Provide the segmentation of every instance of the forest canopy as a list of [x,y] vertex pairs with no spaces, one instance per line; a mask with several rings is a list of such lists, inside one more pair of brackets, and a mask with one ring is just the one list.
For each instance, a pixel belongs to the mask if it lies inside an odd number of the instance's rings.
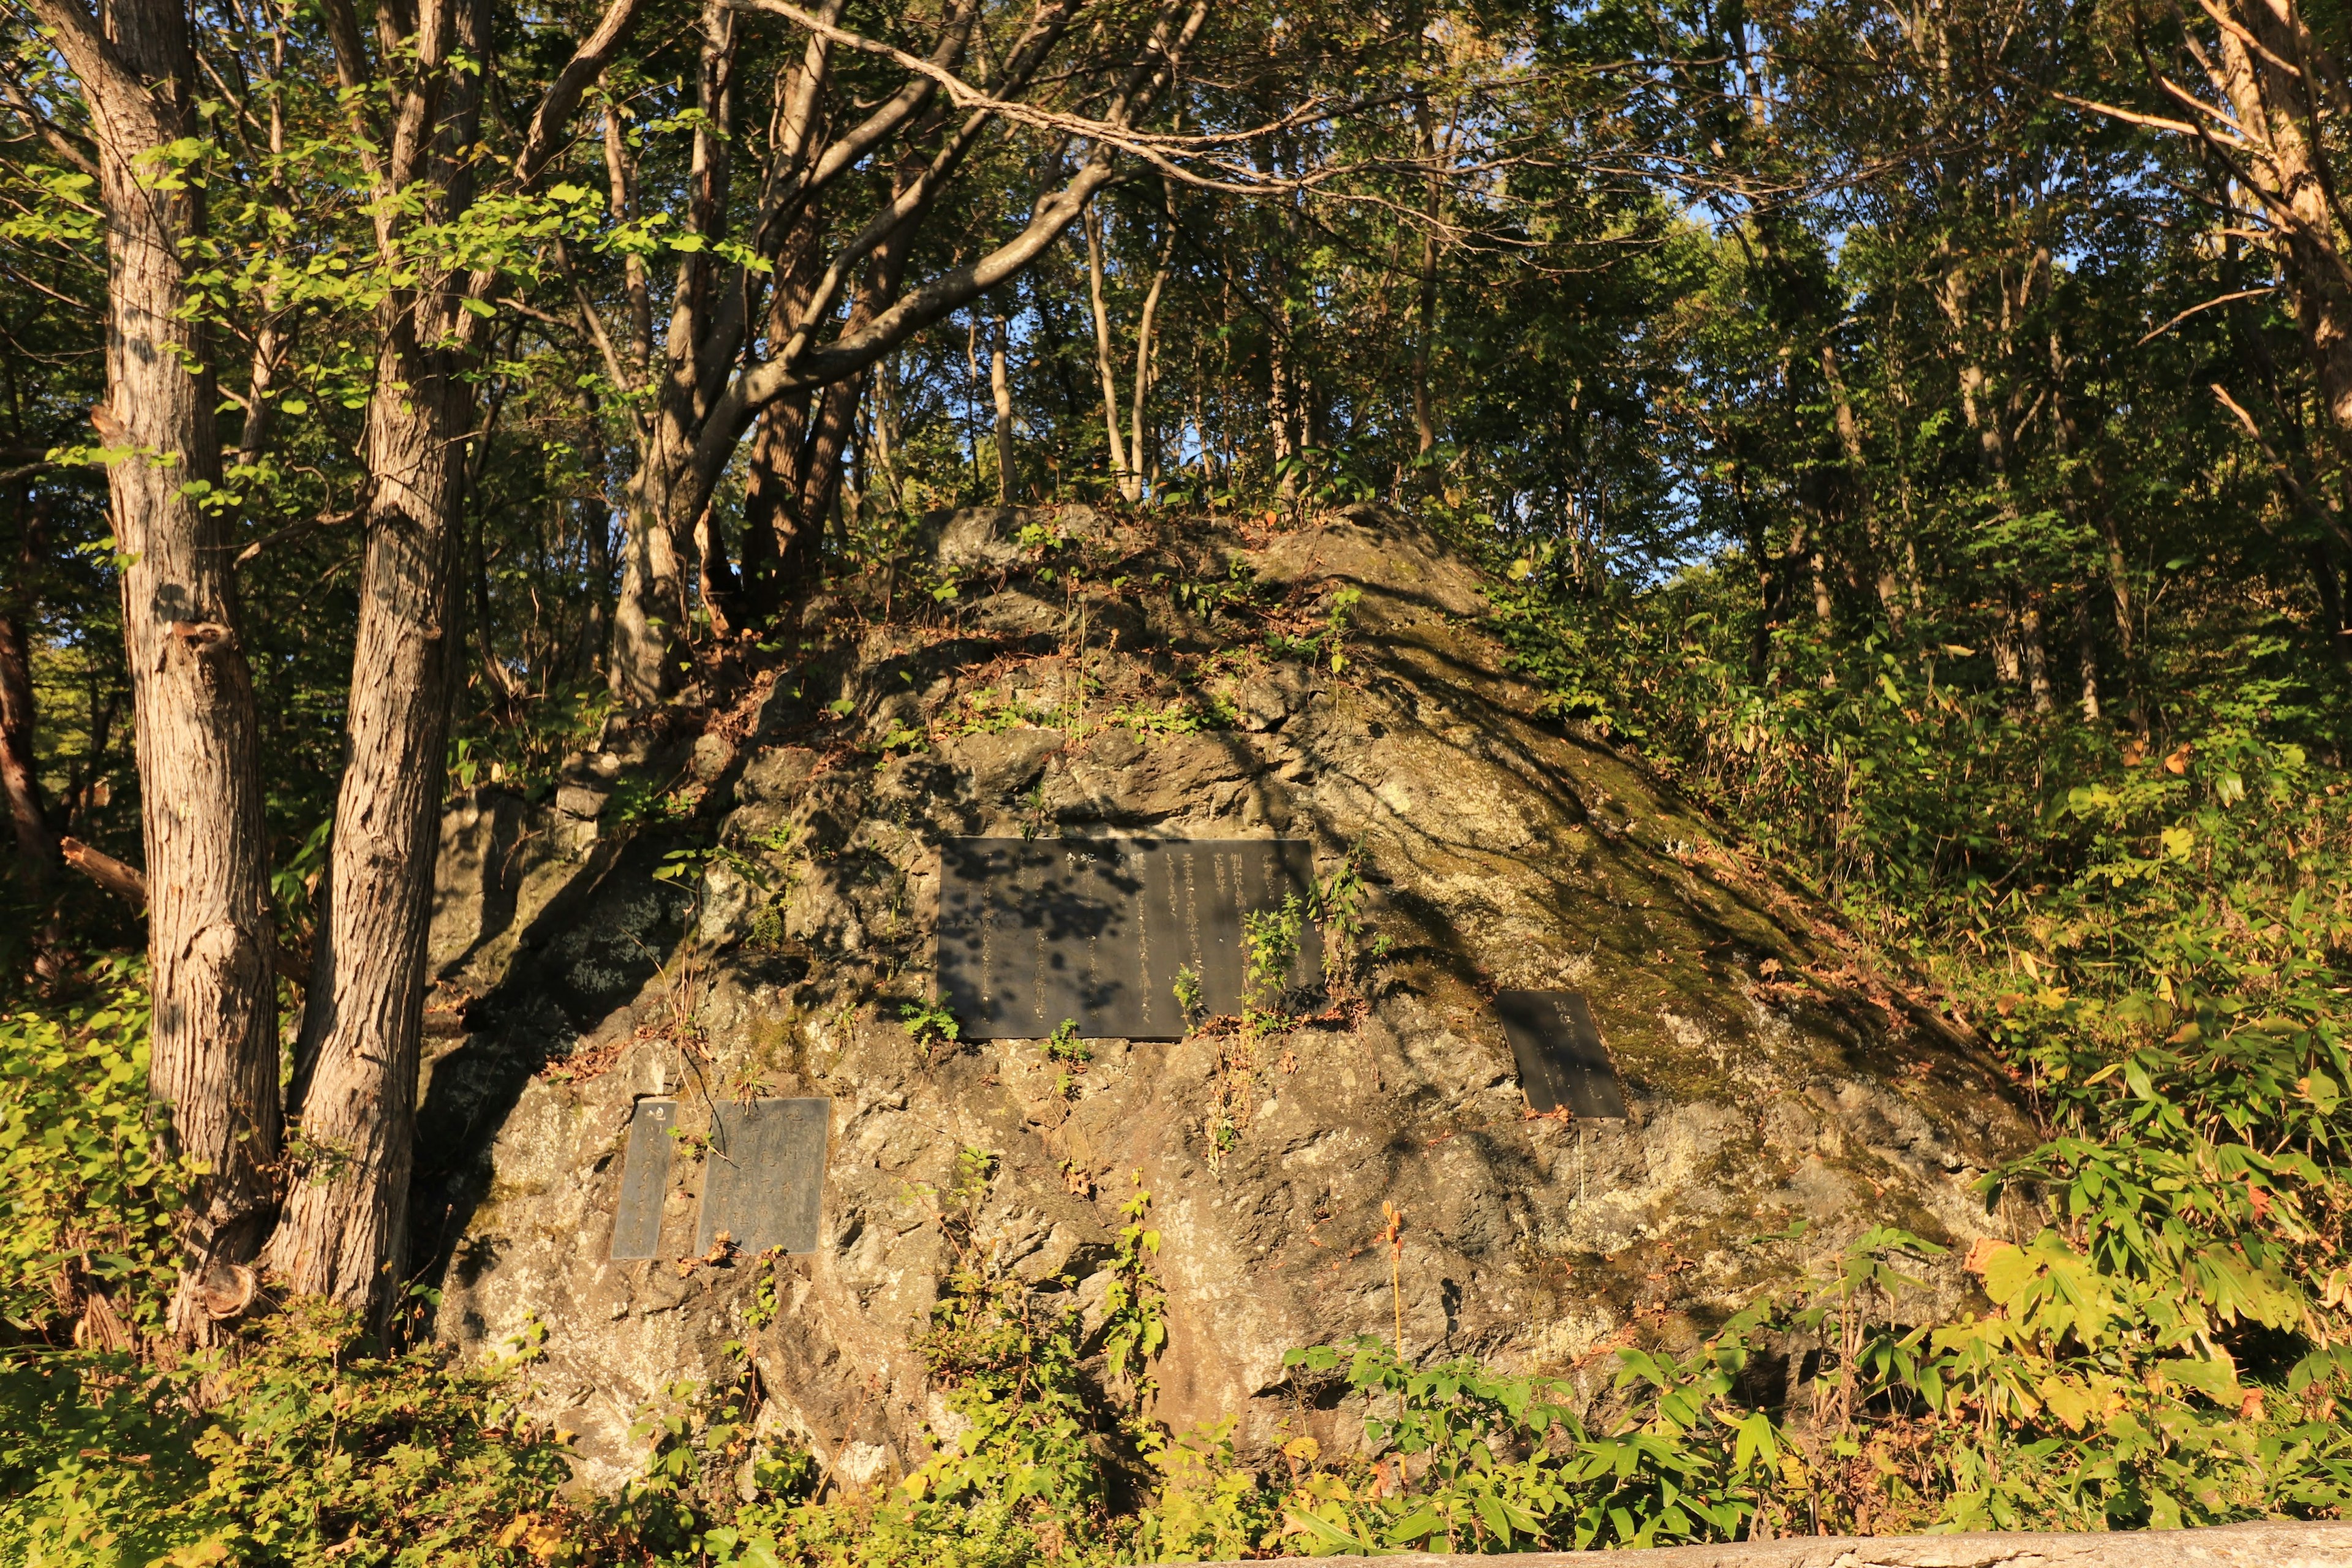
[[[176,1354],[229,1343],[261,1284],[337,1304],[389,1354],[414,1327],[405,1207],[439,813],[454,794],[494,784],[536,800],[603,734],[701,724],[835,620],[948,614],[959,589],[911,547],[950,508],[1082,503],[1138,516],[1299,522],[1366,502],[1409,512],[1492,570],[1496,629],[1561,722],[1635,751],[2015,1067],[2049,1142],[2003,1182],[2051,1195],[2052,1228],[2000,1281],[2006,1318],[1896,1330],[1891,1234],[1846,1276],[1842,1311],[1884,1292],[1885,1321],[1846,1338],[1840,1482],[1780,1468],[1782,1503],[1649,1504],[1575,1541],[1734,1534],[1774,1506],[1868,1525],[1861,1498],[1958,1431],[1977,1444],[1907,1492],[1910,1521],[2141,1524],[2341,1509],[2352,1468],[2333,1404],[2346,1359],[2352,711],[2352,35],[2336,9],[2250,0],[1341,5],[1163,0],[639,0],[521,7],[495,0],[8,0],[0,22],[0,752],[13,835],[0,870],[0,1040],[18,1066],[0,1152],[156,1140],[112,1185],[26,1164],[26,1242],[5,1256],[10,1353]],[[333,1352],[278,1339],[250,1375],[332,1378]],[[641,1543],[709,1525],[684,1503],[596,1528]],[[1702,1462],[1759,1476],[1759,1438],[1739,1425]],[[1640,1373],[1670,1402],[1726,1371],[1695,1363]],[[76,1072],[148,1086],[147,1099],[79,1104]],[[57,1431],[115,1407],[41,1384]],[[1360,1359],[1365,1386],[1404,1388],[1408,1369]],[[498,1486],[553,1474],[534,1449]]]

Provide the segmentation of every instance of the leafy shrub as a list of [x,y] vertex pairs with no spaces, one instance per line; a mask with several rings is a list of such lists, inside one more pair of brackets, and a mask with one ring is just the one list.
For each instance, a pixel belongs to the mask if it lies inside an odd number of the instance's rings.
[[23,1005],[0,1015],[0,1312],[16,1332],[45,1342],[63,1342],[86,1315],[100,1336],[116,1322],[131,1333],[160,1331],[172,1284],[174,1258],[171,1216],[181,1199],[186,1173],[160,1151],[148,1098],[149,1014],[141,963],[126,960],[100,963],[88,978],[88,997],[47,1011]]
[[474,1372],[455,1367],[437,1347],[374,1356],[360,1342],[356,1316],[313,1303],[263,1321],[230,1357],[195,1356],[169,1370],[136,1366],[125,1356],[67,1351],[9,1356],[0,1386],[0,1558],[22,1563],[174,1563],[436,1565],[582,1561],[613,1533],[596,1507],[562,1500],[570,1467],[553,1433],[518,1419],[511,1400],[517,1363]]

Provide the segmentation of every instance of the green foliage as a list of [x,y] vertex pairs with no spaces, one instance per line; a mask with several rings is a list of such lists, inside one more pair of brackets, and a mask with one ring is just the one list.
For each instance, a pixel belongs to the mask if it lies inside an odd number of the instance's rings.
[[[0,1553],[19,1563],[235,1563],[265,1565],[505,1563],[586,1559],[610,1533],[611,1521],[559,1496],[571,1470],[556,1436],[516,1416],[511,1381],[538,1352],[527,1343],[509,1363],[474,1373],[454,1368],[437,1347],[383,1358],[360,1344],[351,1315],[306,1305],[268,1321],[230,1358],[195,1357],[169,1372],[135,1368],[125,1358],[73,1352],[11,1352],[0,1374]],[[200,1387],[207,1395],[205,1415],[190,1415]]]
[[1567,715],[1636,742],[1769,864],[1838,902],[1860,937],[1923,969],[2014,1066],[2045,1141],[1985,1181],[1986,1196],[2034,1240],[1971,1256],[1995,1312],[1905,1323],[1895,1304],[1910,1288],[1896,1258],[1926,1245],[1891,1231],[1861,1237],[1840,1274],[1777,1321],[1823,1346],[1813,1403],[1841,1470],[1811,1469],[1806,1510],[1859,1526],[2122,1528],[2335,1510],[2344,1497],[2346,1448],[2332,1416],[2347,1382],[2344,1214],[2352,1211],[2345,999],[2352,985],[2352,798],[2339,763],[2319,763],[2311,697],[2260,673],[2267,647],[2219,620],[2182,630],[2139,679],[2199,669],[2200,685],[2174,690],[2162,739],[2031,709],[1971,672],[1969,647],[1913,629],[1916,657],[1897,659],[1874,632],[1851,641],[1782,628],[1758,679],[1733,578],[1698,571],[1637,595],[1587,601],[1532,589],[1506,596],[1497,625]]
[[1286,1027],[1290,1021],[1286,1006],[1291,992],[1292,975],[1305,928],[1306,907],[1296,893],[1286,893],[1281,905],[1271,910],[1244,911],[1243,920],[1245,949],[1244,1013],[1244,1026],[1253,1032]]
[[1307,916],[1318,925],[1323,946],[1325,986],[1335,995],[1361,982],[1366,963],[1377,963],[1389,951],[1390,938],[1375,931],[1367,942],[1366,908],[1372,893],[1367,878],[1368,858],[1360,838],[1347,850],[1330,872],[1318,881],[1307,901]]
[[1047,1060],[1068,1066],[1079,1066],[1092,1060],[1092,1053],[1080,1037],[1075,1019],[1064,1019],[1039,1047]]
[[1103,1311],[1102,1341],[1108,1378],[1113,1383],[1131,1382],[1137,1405],[1148,1397],[1154,1384],[1139,1374],[1166,1345],[1165,1296],[1149,1269],[1160,1247],[1160,1231],[1145,1227],[1152,1195],[1141,1186],[1140,1172],[1137,1173],[1133,1194],[1121,1205],[1122,1225],[1113,1243]]
[[162,1152],[148,1098],[149,1014],[142,964],[100,963],[87,978],[92,999],[47,1010],[20,1005],[0,1016],[0,1312],[18,1333],[55,1342],[64,1338],[86,1298],[97,1291],[131,1330],[159,1332],[176,1264],[172,1221],[191,1173]]
[[1188,1024],[1198,1024],[1203,1016],[1204,1003],[1200,975],[1192,965],[1182,965],[1178,969],[1171,985],[1172,995]]
[[1577,1550],[1737,1538],[1777,1479],[1782,1440],[1769,1415],[1727,1408],[1723,1401],[1747,1355],[1736,1331],[1682,1361],[1626,1352],[1616,1387],[1631,1396],[1616,1425],[1604,1436],[1587,1433],[1571,1387],[1548,1379],[1501,1376],[1472,1360],[1415,1369],[1378,1339],[1292,1352],[1285,1363],[1309,1376],[1342,1368],[1349,1389],[1364,1401],[1367,1444],[1379,1459],[1306,1473],[1286,1498],[1286,1519],[1302,1545],[1324,1553],[1369,1554],[1399,1550],[1454,1551]]
[[944,1004],[917,1000],[902,1003],[900,1010],[904,1028],[909,1037],[929,1047],[944,1045],[951,1046],[961,1039],[961,1026],[952,1013]]
[[[1231,1438],[1235,1418],[1227,1416],[1179,1436],[1150,1431],[1140,1447],[1157,1479],[1156,1497],[1139,1513],[1130,1560],[1140,1563],[1174,1563],[1242,1560],[1280,1551],[1283,1522],[1278,1491],[1239,1459]],[[1285,1453],[1311,1451],[1314,1440],[1295,1441]]]
[[656,828],[681,821],[690,814],[691,805],[673,787],[646,775],[632,773],[624,776],[615,786],[606,805],[604,815],[617,825],[633,830]]
[[1273,630],[1266,635],[1267,652],[1277,658],[1300,658],[1314,665],[1326,664],[1332,674],[1342,673],[1347,666],[1344,646],[1353,609],[1361,600],[1362,589],[1350,584],[1334,591],[1323,627],[1307,636],[1294,636]]

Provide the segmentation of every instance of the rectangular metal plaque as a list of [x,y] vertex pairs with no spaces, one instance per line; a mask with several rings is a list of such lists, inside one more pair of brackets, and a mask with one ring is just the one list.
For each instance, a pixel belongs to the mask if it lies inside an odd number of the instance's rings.
[[[1305,904],[1313,886],[1313,845],[1299,839],[1213,840],[953,838],[943,844],[937,961],[938,988],[968,1039],[1044,1038],[1068,1018],[1087,1038],[1179,1039],[1188,1031],[1174,990],[1179,971],[1189,967],[1199,978],[1203,1010],[1211,1016],[1239,1013],[1244,1002],[1246,946],[1243,915],[1278,909],[1290,894]],[[1313,986],[1320,976],[1320,941],[1313,924],[1304,921],[1289,981],[1295,991]]]
[[610,1257],[614,1260],[651,1258],[657,1253],[673,1143],[670,1132],[677,1116],[674,1100],[648,1099],[636,1101],[628,1128]]
[[819,1098],[795,1098],[719,1103],[714,1110],[696,1247],[698,1253],[708,1253],[720,1232],[725,1231],[741,1257],[753,1257],[774,1247],[790,1253],[814,1253],[819,1245],[822,1188],[827,1152],[830,1100]]
[[1580,1119],[1623,1119],[1627,1113],[1609,1055],[1598,1034],[1585,997],[1580,993],[1505,989],[1496,994],[1496,1008],[1517,1060],[1522,1086],[1531,1108],[1540,1113],[1566,1108]]

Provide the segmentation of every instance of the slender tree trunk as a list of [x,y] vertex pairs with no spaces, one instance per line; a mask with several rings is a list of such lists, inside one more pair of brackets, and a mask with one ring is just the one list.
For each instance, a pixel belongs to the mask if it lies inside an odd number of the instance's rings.
[[1283,329],[1278,323],[1269,326],[1268,345],[1270,358],[1268,411],[1277,478],[1277,492],[1285,501],[1297,498],[1297,476],[1290,461],[1293,455],[1293,391]]
[[998,468],[998,498],[1000,507],[1012,505],[1014,490],[1013,406],[1007,365],[1006,323],[1002,316],[994,318],[991,368],[991,381],[995,417],[995,437]]
[[47,887],[61,862],[38,778],[35,742],[36,713],[25,617],[0,612],[0,786],[5,789],[19,865],[27,889],[37,891]]
[[2028,595],[2018,619],[2020,647],[2025,679],[2032,709],[2035,713],[2048,713],[2053,708],[2053,687],[2049,672],[2042,612],[2039,601]]
[[241,637],[226,519],[193,499],[197,482],[218,483],[221,467],[207,346],[193,323],[180,247],[204,229],[201,190],[155,188],[163,149],[194,132],[193,61],[184,10],[174,0],[119,0],[106,8],[104,34],[77,0],[37,0],[36,10],[85,89],[98,154],[108,262],[107,400],[91,416],[113,458],[109,471],[142,795],[153,1016],[150,1088],[179,1150],[202,1170],[182,1215],[183,1274],[169,1315],[173,1332],[194,1341],[251,1299],[251,1275],[240,1267],[256,1254],[268,1224],[279,1134],[274,952],[254,699]]
[[2102,717],[2100,698],[2096,637],[2086,593],[2075,595],[2073,614],[2080,681],[2080,707],[2085,721],[2097,722]]
[[2013,584],[2004,586],[2000,621],[1991,643],[1991,656],[1997,679],[2006,686],[2014,687],[2023,684],[2023,666],[2017,592]]
[[1163,185],[1166,201],[1166,227],[1152,279],[1139,313],[1129,405],[1129,453],[1139,479],[1137,499],[1140,499],[1142,481],[1156,479],[1159,468],[1155,440],[1147,445],[1145,410],[1156,379],[1158,311],[1170,272],[1177,233],[1176,210],[1172,185]]
[[1863,526],[1875,592],[1892,631],[1899,637],[1903,632],[1906,610],[1896,571],[1887,549],[1879,514],[1874,500],[1865,451],[1851,398],[1837,365],[1834,346],[1824,342],[1821,356],[1824,375],[1832,397],[1836,431],[1846,467],[1847,496]]
[[26,520],[13,572],[0,589],[0,789],[6,796],[23,883],[35,895],[46,889],[61,863],[54,828],[38,777],[36,739],[37,708],[31,676],[30,628],[37,605],[32,584],[46,531],[42,508],[33,505],[19,486],[16,512]]
[[1429,379],[1432,345],[1434,341],[1439,251],[1438,225],[1442,211],[1443,174],[1436,160],[1437,142],[1434,119],[1424,92],[1414,93],[1413,110],[1423,157],[1429,161],[1419,268],[1415,333],[1411,369],[1412,403],[1418,455],[1426,456],[1437,444]]
[[2331,656],[2340,664],[2352,659],[2352,637],[2348,637],[2342,580],[2333,553],[2323,541],[2313,541],[2305,546],[2306,563],[2320,598],[2323,622]]
[[1091,205],[1083,219],[1087,255],[1089,289],[1103,419],[1114,474],[1120,494],[1131,502],[1140,499],[1139,476],[1131,462],[1120,428],[1114,346],[1104,292],[1104,270],[1100,217]]

